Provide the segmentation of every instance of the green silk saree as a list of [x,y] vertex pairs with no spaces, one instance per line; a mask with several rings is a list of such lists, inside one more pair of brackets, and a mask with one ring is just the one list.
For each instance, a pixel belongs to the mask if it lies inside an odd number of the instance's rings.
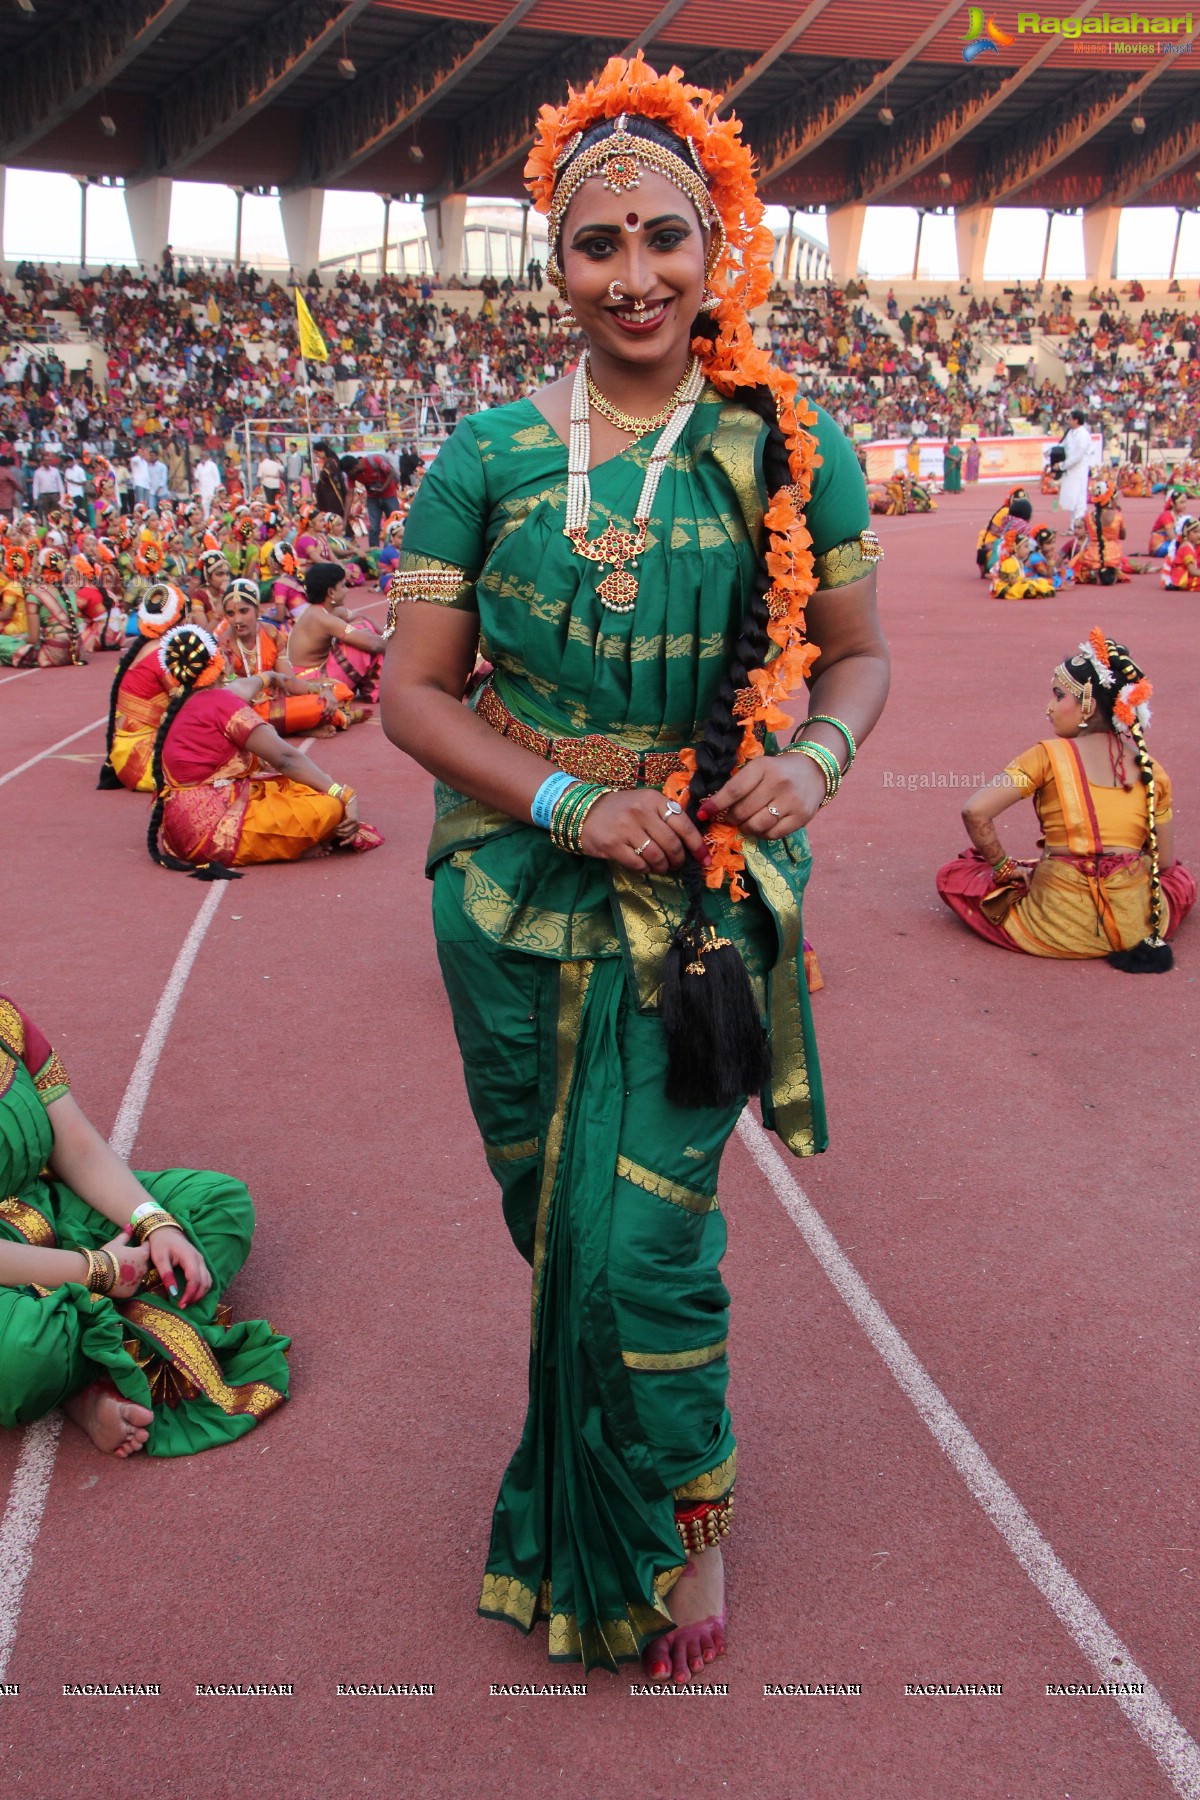
[[[261,1320],[228,1325],[221,1297],[247,1258],[253,1232],[254,1210],[244,1184],[221,1173],[178,1169],[137,1175],[147,1193],[173,1214],[204,1256],[214,1282],[208,1294],[182,1312],[157,1284],[117,1303],[72,1282],[47,1291],[34,1286],[0,1287],[0,1427],[31,1423],[98,1378],[107,1377],[125,1398],[154,1410],[146,1450],[156,1456],[189,1455],[239,1438],[288,1397],[287,1340]],[[47,1108],[68,1090],[66,1072],[40,1033],[12,1002],[0,997],[0,1239],[45,1248],[94,1249],[113,1240],[115,1225],[46,1173],[54,1142]]]
[[[717,1194],[720,1155],[742,1107],[684,1112],[664,1098],[666,1047],[656,1007],[662,957],[685,908],[681,883],[561,853],[541,831],[439,784],[429,861],[437,942],[472,1106],[514,1243],[532,1266],[529,1409],[497,1501],[480,1611],[526,1629],[547,1617],[551,1658],[616,1667],[671,1624],[665,1597],[684,1563],[674,1510],[731,1493],[737,1457],[727,1404],[728,1295],[718,1273],[727,1233]],[[734,643],[756,566],[763,509],[762,420],[707,388],[660,481],[632,613],[609,612],[596,595],[597,567],[575,555],[564,533],[567,448],[529,400],[465,419],[423,480],[407,523],[401,565],[411,595],[476,612],[496,694],[521,722],[549,736],[601,734],[639,751],[675,750],[697,741]],[[746,844],[748,899],[714,896],[713,917],[740,948],[772,1037],[773,1077],[761,1100],[766,1121],[796,1155],[826,1147],[824,1112],[802,953],[801,901],[811,862],[805,833]],[[817,555],[839,550],[868,523],[864,485],[853,450],[821,414],[819,467],[807,519]],[[591,471],[592,537],[608,522],[629,530],[654,438],[645,438]]]

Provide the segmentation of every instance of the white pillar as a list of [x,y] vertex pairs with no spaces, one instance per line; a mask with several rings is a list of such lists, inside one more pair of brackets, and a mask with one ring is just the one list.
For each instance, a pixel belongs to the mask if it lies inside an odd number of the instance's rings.
[[280,196],[280,213],[289,262],[300,280],[306,281],[309,272],[319,264],[320,242],[325,192],[324,188],[310,187],[293,190]]
[[[443,197],[439,202],[423,208],[425,227],[433,269],[443,282],[454,276],[463,275],[467,198],[466,194],[454,194]],[[485,253],[487,249],[487,236],[485,232]]]
[[966,283],[972,291],[982,290],[987,249],[994,209],[988,204],[955,209],[954,220],[959,280]]
[[1113,280],[1121,210],[1119,206],[1101,205],[1084,210],[1083,227],[1086,278],[1091,284]]
[[829,209],[826,214],[829,243],[829,255],[834,286],[842,287],[857,275],[860,248],[866,213],[866,204],[857,203]]
[[136,257],[140,264],[151,267],[160,263],[163,249],[170,240],[170,219],[172,184],[171,178],[153,177],[140,181],[127,183],[124,191],[126,208]]

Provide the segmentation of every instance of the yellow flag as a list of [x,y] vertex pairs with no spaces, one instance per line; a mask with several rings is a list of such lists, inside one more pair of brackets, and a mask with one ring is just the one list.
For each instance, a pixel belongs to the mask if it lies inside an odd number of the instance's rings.
[[327,362],[328,352],[324,341],[313,317],[303,297],[297,287],[295,296],[296,301],[300,352],[305,361]]
[[220,314],[215,298],[211,295],[208,297],[206,310],[209,321],[214,326],[220,323]]

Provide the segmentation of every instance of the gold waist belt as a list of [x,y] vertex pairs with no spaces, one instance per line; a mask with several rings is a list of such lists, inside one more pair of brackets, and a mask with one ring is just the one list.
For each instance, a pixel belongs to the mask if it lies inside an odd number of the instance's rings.
[[616,788],[659,787],[681,766],[678,752],[641,752],[601,735],[550,737],[521,722],[511,713],[490,685],[484,686],[476,708],[477,715],[498,732],[539,757],[552,762],[575,777]]

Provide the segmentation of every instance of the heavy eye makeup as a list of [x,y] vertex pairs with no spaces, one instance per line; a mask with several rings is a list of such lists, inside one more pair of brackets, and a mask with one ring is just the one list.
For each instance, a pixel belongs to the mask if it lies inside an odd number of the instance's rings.
[[[571,242],[571,248],[594,260],[603,260],[615,249],[622,236],[622,227],[607,224],[582,226],[574,235]],[[681,219],[649,221],[646,226],[647,242],[651,249],[663,253],[675,250],[693,235],[691,228]]]

